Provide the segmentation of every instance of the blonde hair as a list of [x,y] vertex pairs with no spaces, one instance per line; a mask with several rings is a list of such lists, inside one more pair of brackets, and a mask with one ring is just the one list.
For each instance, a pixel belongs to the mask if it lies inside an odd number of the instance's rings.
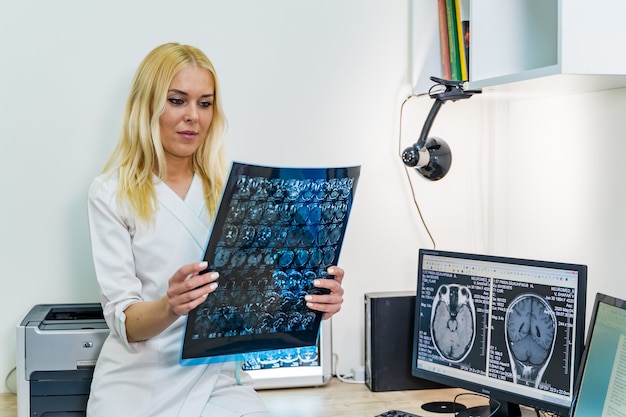
[[161,143],[159,118],[165,107],[168,89],[174,76],[182,69],[189,66],[195,66],[205,69],[212,75],[215,87],[213,107],[213,118],[206,137],[192,158],[194,172],[202,178],[205,202],[209,214],[213,216],[218,205],[225,179],[226,165],[223,137],[226,121],[222,108],[217,75],[213,65],[204,53],[195,47],[173,43],[167,43],[154,48],[142,61],[134,77],[124,114],[122,130],[118,143],[104,168],[105,173],[117,170],[119,176],[118,197],[119,201],[126,201],[138,219],[150,221],[157,207],[157,200],[153,175],[156,174],[161,180],[165,179],[167,168],[163,148]]

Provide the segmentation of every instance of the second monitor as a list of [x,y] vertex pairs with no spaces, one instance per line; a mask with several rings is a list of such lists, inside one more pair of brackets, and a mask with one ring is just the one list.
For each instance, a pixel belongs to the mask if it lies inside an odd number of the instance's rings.
[[413,365],[413,376],[473,391],[490,397],[492,406],[479,410],[466,411],[457,416],[518,416],[520,404],[566,416],[572,401],[576,372],[583,350],[586,302],[587,268],[582,265],[430,250],[420,250],[419,257]]

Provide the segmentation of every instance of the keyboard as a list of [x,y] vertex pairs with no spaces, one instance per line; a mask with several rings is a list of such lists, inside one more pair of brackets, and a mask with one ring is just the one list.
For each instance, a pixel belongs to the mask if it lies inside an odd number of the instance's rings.
[[398,410],[390,410],[388,411],[377,415],[374,417],[421,417],[419,416],[411,413]]

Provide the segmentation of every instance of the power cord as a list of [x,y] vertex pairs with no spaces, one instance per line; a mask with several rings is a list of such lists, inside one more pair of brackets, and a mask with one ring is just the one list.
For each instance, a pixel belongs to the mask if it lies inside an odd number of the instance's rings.
[[[552,412],[547,411],[538,409],[534,409],[535,413],[536,413],[537,417],[560,417],[559,415]],[[489,399],[490,397],[486,395],[478,393],[460,393],[455,396],[453,401],[455,405],[457,402],[457,398],[461,396],[480,396]],[[500,410],[501,406],[500,402],[491,398],[490,401],[497,403],[497,408],[489,414],[489,417],[493,416]]]
[[[348,383],[362,384],[365,383],[364,367],[360,366],[357,370],[352,369],[349,374],[341,374],[335,371],[334,373],[341,382]],[[338,363],[338,354],[333,354],[335,364],[335,368]]]
[[535,409],[535,412],[538,417],[559,417],[559,415],[554,413],[543,410]]
[[7,389],[10,393],[15,394],[17,393],[16,384],[16,367],[14,367],[7,375],[5,379],[5,385]]
[[461,397],[462,396],[478,396],[483,397],[489,399],[497,404],[496,408],[487,417],[491,417],[497,414],[501,407],[501,403],[499,401],[492,399],[491,400],[489,396],[483,394],[477,393],[459,393],[461,394],[457,394],[454,398],[453,403],[455,406],[457,403],[457,398]]

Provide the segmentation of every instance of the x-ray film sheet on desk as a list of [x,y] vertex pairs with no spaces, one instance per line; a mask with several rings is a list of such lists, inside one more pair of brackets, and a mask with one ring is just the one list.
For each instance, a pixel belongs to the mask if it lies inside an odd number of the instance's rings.
[[230,357],[244,353],[316,345],[322,314],[307,308],[304,298],[305,294],[317,292],[312,280],[319,278],[333,278],[326,273],[328,266],[337,264],[361,167],[305,168],[286,168],[258,166],[234,162],[229,174],[204,256],[210,270],[219,272],[218,287],[203,303],[188,314],[181,353],[181,364],[207,363],[213,357]]

